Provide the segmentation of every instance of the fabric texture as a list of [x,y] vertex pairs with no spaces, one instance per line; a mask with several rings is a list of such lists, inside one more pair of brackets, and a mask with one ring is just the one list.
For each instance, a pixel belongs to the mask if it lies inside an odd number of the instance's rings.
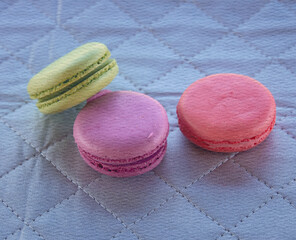
[[[120,240],[169,239],[294,239],[296,234],[296,109],[296,81],[296,2],[288,0],[211,0],[162,0],[129,1],[125,0],[91,0],[81,1],[59,0],[50,1],[24,0],[0,1],[0,153],[0,239],[44,240],[59,239],[111,239]],[[137,177],[118,179],[99,174],[84,163],[75,145],[72,129],[74,121],[84,103],[57,115],[42,115],[29,97],[26,90],[29,79],[47,65],[80,45],[93,41],[102,42],[108,46],[119,67],[119,74],[106,89],[113,90],[131,90],[141,92],[155,98],[166,108],[170,124],[167,153],[163,161],[155,170]],[[176,106],[183,91],[194,81],[207,75],[224,72],[231,72],[247,75],[254,78],[266,86],[274,96],[277,106],[277,117],[275,127],[267,139],[256,147],[246,152],[225,154],[206,151],[190,143],[181,133],[177,125]]]

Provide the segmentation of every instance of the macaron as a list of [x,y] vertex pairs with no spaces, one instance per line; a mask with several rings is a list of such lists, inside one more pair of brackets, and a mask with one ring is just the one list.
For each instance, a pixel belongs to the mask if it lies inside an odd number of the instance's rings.
[[151,170],[157,166],[163,159],[167,148],[167,138],[169,131],[169,125],[166,112],[162,105],[154,99],[144,94],[130,91],[117,91],[113,92],[107,91],[102,91],[90,99],[86,105],[79,113],[75,121],[73,129],[73,134],[80,153],[82,157],[88,165],[97,171],[104,174],[116,177],[127,177],[139,175]]
[[79,104],[94,95],[111,82],[118,73],[118,67],[115,60],[109,58],[111,54],[108,49],[103,43],[92,42],[82,45],[54,62],[35,75],[29,82],[27,89],[29,94],[32,99],[38,99],[37,106],[41,112],[47,114],[60,112]]
[[275,123],[276,115],[276,105],[273,97],[269,90],[259,82],[247,76],[237,74],[223,73],[208,76],[197,81],[192,84],[185,90],[180,99],[177,106],[177,113],[181,132],[193,143],[207,150],[218,152],[235,152],[247,150],[257,145],[267,138]]

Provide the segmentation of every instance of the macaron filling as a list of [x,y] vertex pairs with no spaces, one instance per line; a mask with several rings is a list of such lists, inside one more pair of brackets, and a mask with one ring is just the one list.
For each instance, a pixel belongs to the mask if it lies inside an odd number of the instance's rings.
[[78,146],[78,148],[81,154],[88,164],[92,167],[99,171],[103,172],[126,173],[130,173],[148,168],[155,164],[157,165],[159,160],[161,160],[163,156],[165,153],[167,146],[167,141],[165,141],[161,146],[157,148],[157,150],[147,157],[143,157],[141,156],[133,159],[140,159],[134,162],[124,163],[118,163],[114,164],[110,163],[106,163],[104,158],[103,162],[98,160],[99,158],[83,150]]
[[[92,159],[99,162],[104,163],[111,165],[125,165],[130,163],[134,163],[139,161],[143,159],[149,158],[151,156],[155,153],[159,151],[161,148],[167,144],[167,140],[168,132],[163,142],[152,151],[142,155],[131,158],[125,159],[112,159],[104,158],[94,155],[90,153],[85,150],[83,150],[82,146],[77,145],[80,151],[84,153],[84,155],[87,155]],[[168,131],[169,133],[169,130]]]
[[34,94],[30,94],[30,97],[33,99],[41,99],[49,95],[51,95],[52,92],[55,92],[60,90],[72,84],[77,81],[85,75],[97,68],[97,66],[105,62],[111,55],[109,51],[106,52],[106,53],[95,62],[92,64],[88,66],[83,70],[79,72],[78,72],[71,77],[62,82],[61,82],[53,87],[50,88],[39,92]]
[[82,77],[81,78],[77,78],[75,82],[73,79],[72,83],[68,84],[63,88],[58,91],[48,95],[42,98],[38,99],[37,107],[41,108],[45,106],[47,106],[59,101],[64,98],[75,93],[82,88],[90,84],[98,78],[117,65],[116,61],[113,59],[106,59],[102,61],[104,62],[94,64],[98,67],[93,70]]

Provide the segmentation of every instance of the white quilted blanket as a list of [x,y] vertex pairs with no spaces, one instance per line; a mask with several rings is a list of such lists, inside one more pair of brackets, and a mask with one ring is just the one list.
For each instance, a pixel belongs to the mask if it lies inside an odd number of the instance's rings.
[[[156,239],[211,239],[215,240],[254,239],[296,239],[296,109],[296,2],[292,0],[192,0],[143,0],[139,1],[123,0],[91,0],[81,1],[59,0],[48,1],[28,0],[0,1],[0,225],[0,239],[10,240],[93,239],[133,240]],[[57,115],[43,115],[37,109],[34,102],[30,100],[26,91],[26,85],[32,76],[51,62],[78,46],[89,41],[98,41],[106,44],[119,63],[120,73],[107,89],[113,90],[131,90],[145,93],[159,100],[167,110],[171,128],[168,140],[168,151],[161,165],[153,171],[141,176],[125,179],[112,178],[95,172],[83,162],[76,148],[72,134],[73,122],[83,104]],[[191,144],[180,132],[175,111],[176,105],[183,91],[194,81],[206,75],[221,72],[233,72],[251,76],[267,86],[274,95],[277,105],[277,117],[276,126],[266,141],[251,150],[236,154],[222,154],[205,151]]]

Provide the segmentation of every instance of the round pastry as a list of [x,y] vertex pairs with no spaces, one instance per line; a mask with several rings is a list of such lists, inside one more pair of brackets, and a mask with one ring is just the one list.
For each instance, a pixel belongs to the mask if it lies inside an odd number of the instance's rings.
[[74,125],[74,137],[81,155],[84,160],[94,169],[104,174],[117,177],[128,177],[142,174],[156,167],[161,161],[165,155],[169,130],[168,118],[165,110],[161,104],[149,96],[140,93],[129,91],[117,91],[115,92],[105,91],[99,93],[90,99],[85,107],[81,110],[76,119]]
[[177,106],[177,112],[180,129],[185,136],[191,141],[197,145],[208,150],[218,152],[234,152],[247,150],[261,143],[270,133],[275,123],[276,115],[276,105],[273,97],[269,90],[259,82],[247,76],[237,74],[225,73],[223,74],[217,74],[208,76],[197,81],[190,85],[184,92],[181,97]]
[[111,54],[105,45],[97,42],[93,42],[82,45],[54,62],[35,75],[30,81],[27,88],[29,94],[32,99],[38,99],[37,106],[41,112],[47,114],[60,112],[76,105],[86,100],[98,92],[112,81],[118,73],[118,67],[115,60],[109,58]]

